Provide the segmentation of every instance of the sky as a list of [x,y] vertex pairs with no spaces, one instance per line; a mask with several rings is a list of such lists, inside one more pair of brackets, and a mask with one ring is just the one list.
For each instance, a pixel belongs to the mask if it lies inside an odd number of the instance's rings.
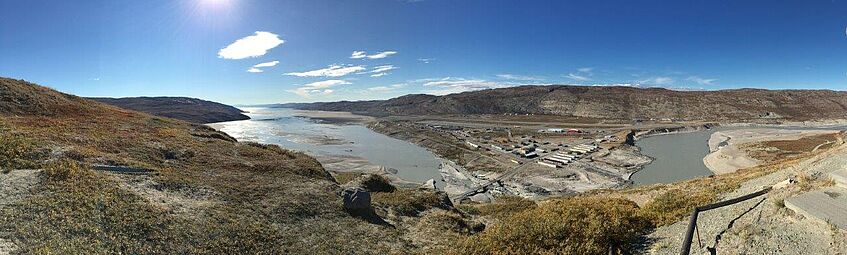
[[685,1],[637,1],[361,0],[169,0],[84,0],[0,0],[0,76],[23,79],[76,95],[116,97],[141,96],[186,96],[233,104],[247,104],[384,99],[412,93],[442,94],[530,84],[618,85],[693,90],[711,90],[747,87],[777,89],[847,89],[847,1]]

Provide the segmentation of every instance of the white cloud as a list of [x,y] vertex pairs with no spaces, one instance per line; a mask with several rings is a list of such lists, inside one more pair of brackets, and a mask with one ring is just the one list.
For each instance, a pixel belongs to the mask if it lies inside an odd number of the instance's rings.
[[313,95],[326,95],[331,94],[336,91],[330,88],[341,85],[351,84],[352,83],[342,80],[326,80],[305,84],[307,85],[288,91],[293,93],[307,98]]
[[573,73],[569,73],[566,77],[572,79],[572,80],[581,81],[587,81],[591,80],[590,78],[584,75],[577,74]]
[[701,85],[711,85],[718,79],[707,79],[695,76],[691,76],[686,79],[686,80],[691,81],[697,83]]
[[417,59],[417,60],[426,64],[428,64],[436,60],[437,59],[431,58],[421,58]]
[[566,77],[573,80],[578,81],[588,81],[592,80],[590,76],[593,76],[593,68],[589,67],[588,67],[577,68],[577,72],[573,73],[569,73]]
[[497,74],[499,75],[495,75],[500,78],[509,80],[526,81],[540,81],[544,80],[544,78],[536,76],[526,76],[522,75],[506,74]]
[[254,65],[253,67],[257,68],[264,67],[271,67],[276,65],[280,62],[278,61],[269,61],[271,62],[266,62]]
[[258,31],[253,35],[239,39],[222,49],[218,53],[218,57],[226,59],[241,59],[265,55],[267,51],[278,46],[284,42],[284,40],[280,39],[278,35],[268,32]]
[[637,82],[641,84],[654,85],[668,85],[673,83],[674,79],[670,77],[652,77],[647,79],[641,80]]
[[367,55],[365,51],[353,51],[350,58],[353,59],[361,59],[365,58],[372,59],[380,59],[385,58],[391,55],[397,54],[399,52],[393,51],[387,51],[381,52],[371,55]]
[[353,51],[350,58],[353,59],[358,59],[365,58],[366,56],[366,52],[364,51]]
[[271,62],[266,62],[257,64],[247,70],[247,72],[254,73],[260,73],[265,72],[259,68],[266,67],[271,67],[276,65],[280,62],[278,61],[269,61]]
[[392,91],[396,89],[396,87],[382,86],[379,86],[375,87],[371,87],[367,89],[368,91],[375,92],[388,92]]
[[384,76],[389,74],[388,71],[397,69],[398,68],[392,65],[383,65],[381,66],[377,66],[372,69],[372,70],[366,72],[358,73],[360,74],[364,74],[371,73],[370,77],[379,77]]
[[478,79],[468,79],[447,77],[442,79],[432,80],[424,83],[423,86],[433,87],[437,87],[436,89],[427,91],[425,92],[436,95],[441,95],[471,91],[489,89],[507,87],[516,84],[508,83],[500,83]]
[[381,73],[396,69],[398,68],[392,65],[383,65],[381,66],[377,66],[373,68],[370,72],[373,73]]
[[367,58],[372,59],[380,59],[385,58],[391,55],[393,55],[397,53],[396,51],[385,51],[372,55],[368,55]]
[[302,77],[338,77],[343,76],[348,74],[362,71],[366,69],[362,66],[348,66],[334,65],[330,65],[329,67],[321,69],[309,71],[301,72],[296,72],[286,73],[285,75],[295,76]]
[[342,80],[326,80],[324,81],[320,81],[306,84],[307,87],[316,88],[326,88],[335,86],[340,85],[350,84],[352,83]]

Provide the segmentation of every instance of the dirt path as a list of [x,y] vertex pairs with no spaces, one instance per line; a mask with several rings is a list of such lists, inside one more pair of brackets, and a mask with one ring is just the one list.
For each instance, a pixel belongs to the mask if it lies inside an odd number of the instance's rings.
[[[824,223],[798,215],[784,206],[784,199],[797,193],[795,186],[784,189],[774,190],[763,198],[752,199],[738,204],[701,213],[698,223],[702,246],[698,244],[696,235],[692,248],[692,254],[710,254],[706,247],[712,247],[718,254],[828,254],[847,253],[847,233]],[[847,143],[786,169],[748,181],[735,191],[725,195],[725,199],[751,193],[765,186],[770,186],[799,174],[807,174],[816,172],[827,173],[844,167],[847,163]],[[678,254],[688,222],[687,219],[658,229],[648,235],[648,247],[642,253],[655,254]]]
[[[0,209],[22,200],[31,195],[31,188],[38,183],[40,170],[14,170],[7,174],[0,173]],[[6,230],[0,228],[0,255],[5,255],[9,254],[16,249],[16,245],[12,241]]]

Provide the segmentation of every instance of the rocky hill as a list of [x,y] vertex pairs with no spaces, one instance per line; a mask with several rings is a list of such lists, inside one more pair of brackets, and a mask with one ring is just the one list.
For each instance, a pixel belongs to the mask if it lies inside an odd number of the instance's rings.
[[196,123],[210,123],[228,121],[243,120],[250,119],[239,109],[228,105],[194,98],[180,97],[132,97],[128,98],[89,98],[89,99],[123,108],[147,113],[159,116],[174,118]]
[[[0,192],[0,254],[332,254],[421,253],[420,247],[404,236],[408,227],[394,228],[383,221],[375,223],[351,215],[342,207],[341,188],[334,178],[312,157],[272,145],[240,142],[207,126],[120,108],[60,92],[21,80],[0,78]],[[139,175],[127,175],[94,168],[95,164],[146,169]],[[417,202],[403,194],[428,194],[431,198],[436,193],[413,190],[386,198]],[[426,236],[454,236],[452,230]],[[389,204],[379,209],[381,214],[396,205]],[[450,217],[459,214],[439,209],[425,210],[440,210]]]
[[394,115],[461,114],[481,114],[523,113],[624,120],[643,119],[662,119],[667,118],[685,120],[731,121],[765,119],[800,120],[834,119],[847,118],[847,92],[824,90],[786,90],[740,89],[709,91],[678,91],[661,88],[643,88],[612,86],[585,86],[552,85],[548,86],[524,86],[459,93],[442,96],[424,95],[408,95],[387,100],[351,102],[347,101],[304,104],[285,104],[280,106],[302,109],[338,111],[351,111],[375,116]]

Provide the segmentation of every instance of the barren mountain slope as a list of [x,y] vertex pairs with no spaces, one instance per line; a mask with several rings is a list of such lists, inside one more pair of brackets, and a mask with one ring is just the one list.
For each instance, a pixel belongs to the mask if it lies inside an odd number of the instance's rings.
[[147,113],[159,116],[174,118],[196,123],[209,123],[250,119],[242,111],[235,107],[214,102],[194,98],[180,97],[133,97],[131,98],[89,98],[89,99],[123,108]]
[[286,104],[281,106],[303,109],[349,111],[375,115],[468,114],[527,113],[623,120],[672,118],[686,120],[747,120],[769,118],[788,120],[837,119],[847,117],[847,93],[827,90],[779,90],[745,89],[710,91],[677,91],[660,88],[649,88],[551,85],[547,86],[525,86],[477,91],[440,96],[422,95],[409,95],[383,101],[333,102],[306,104]]

